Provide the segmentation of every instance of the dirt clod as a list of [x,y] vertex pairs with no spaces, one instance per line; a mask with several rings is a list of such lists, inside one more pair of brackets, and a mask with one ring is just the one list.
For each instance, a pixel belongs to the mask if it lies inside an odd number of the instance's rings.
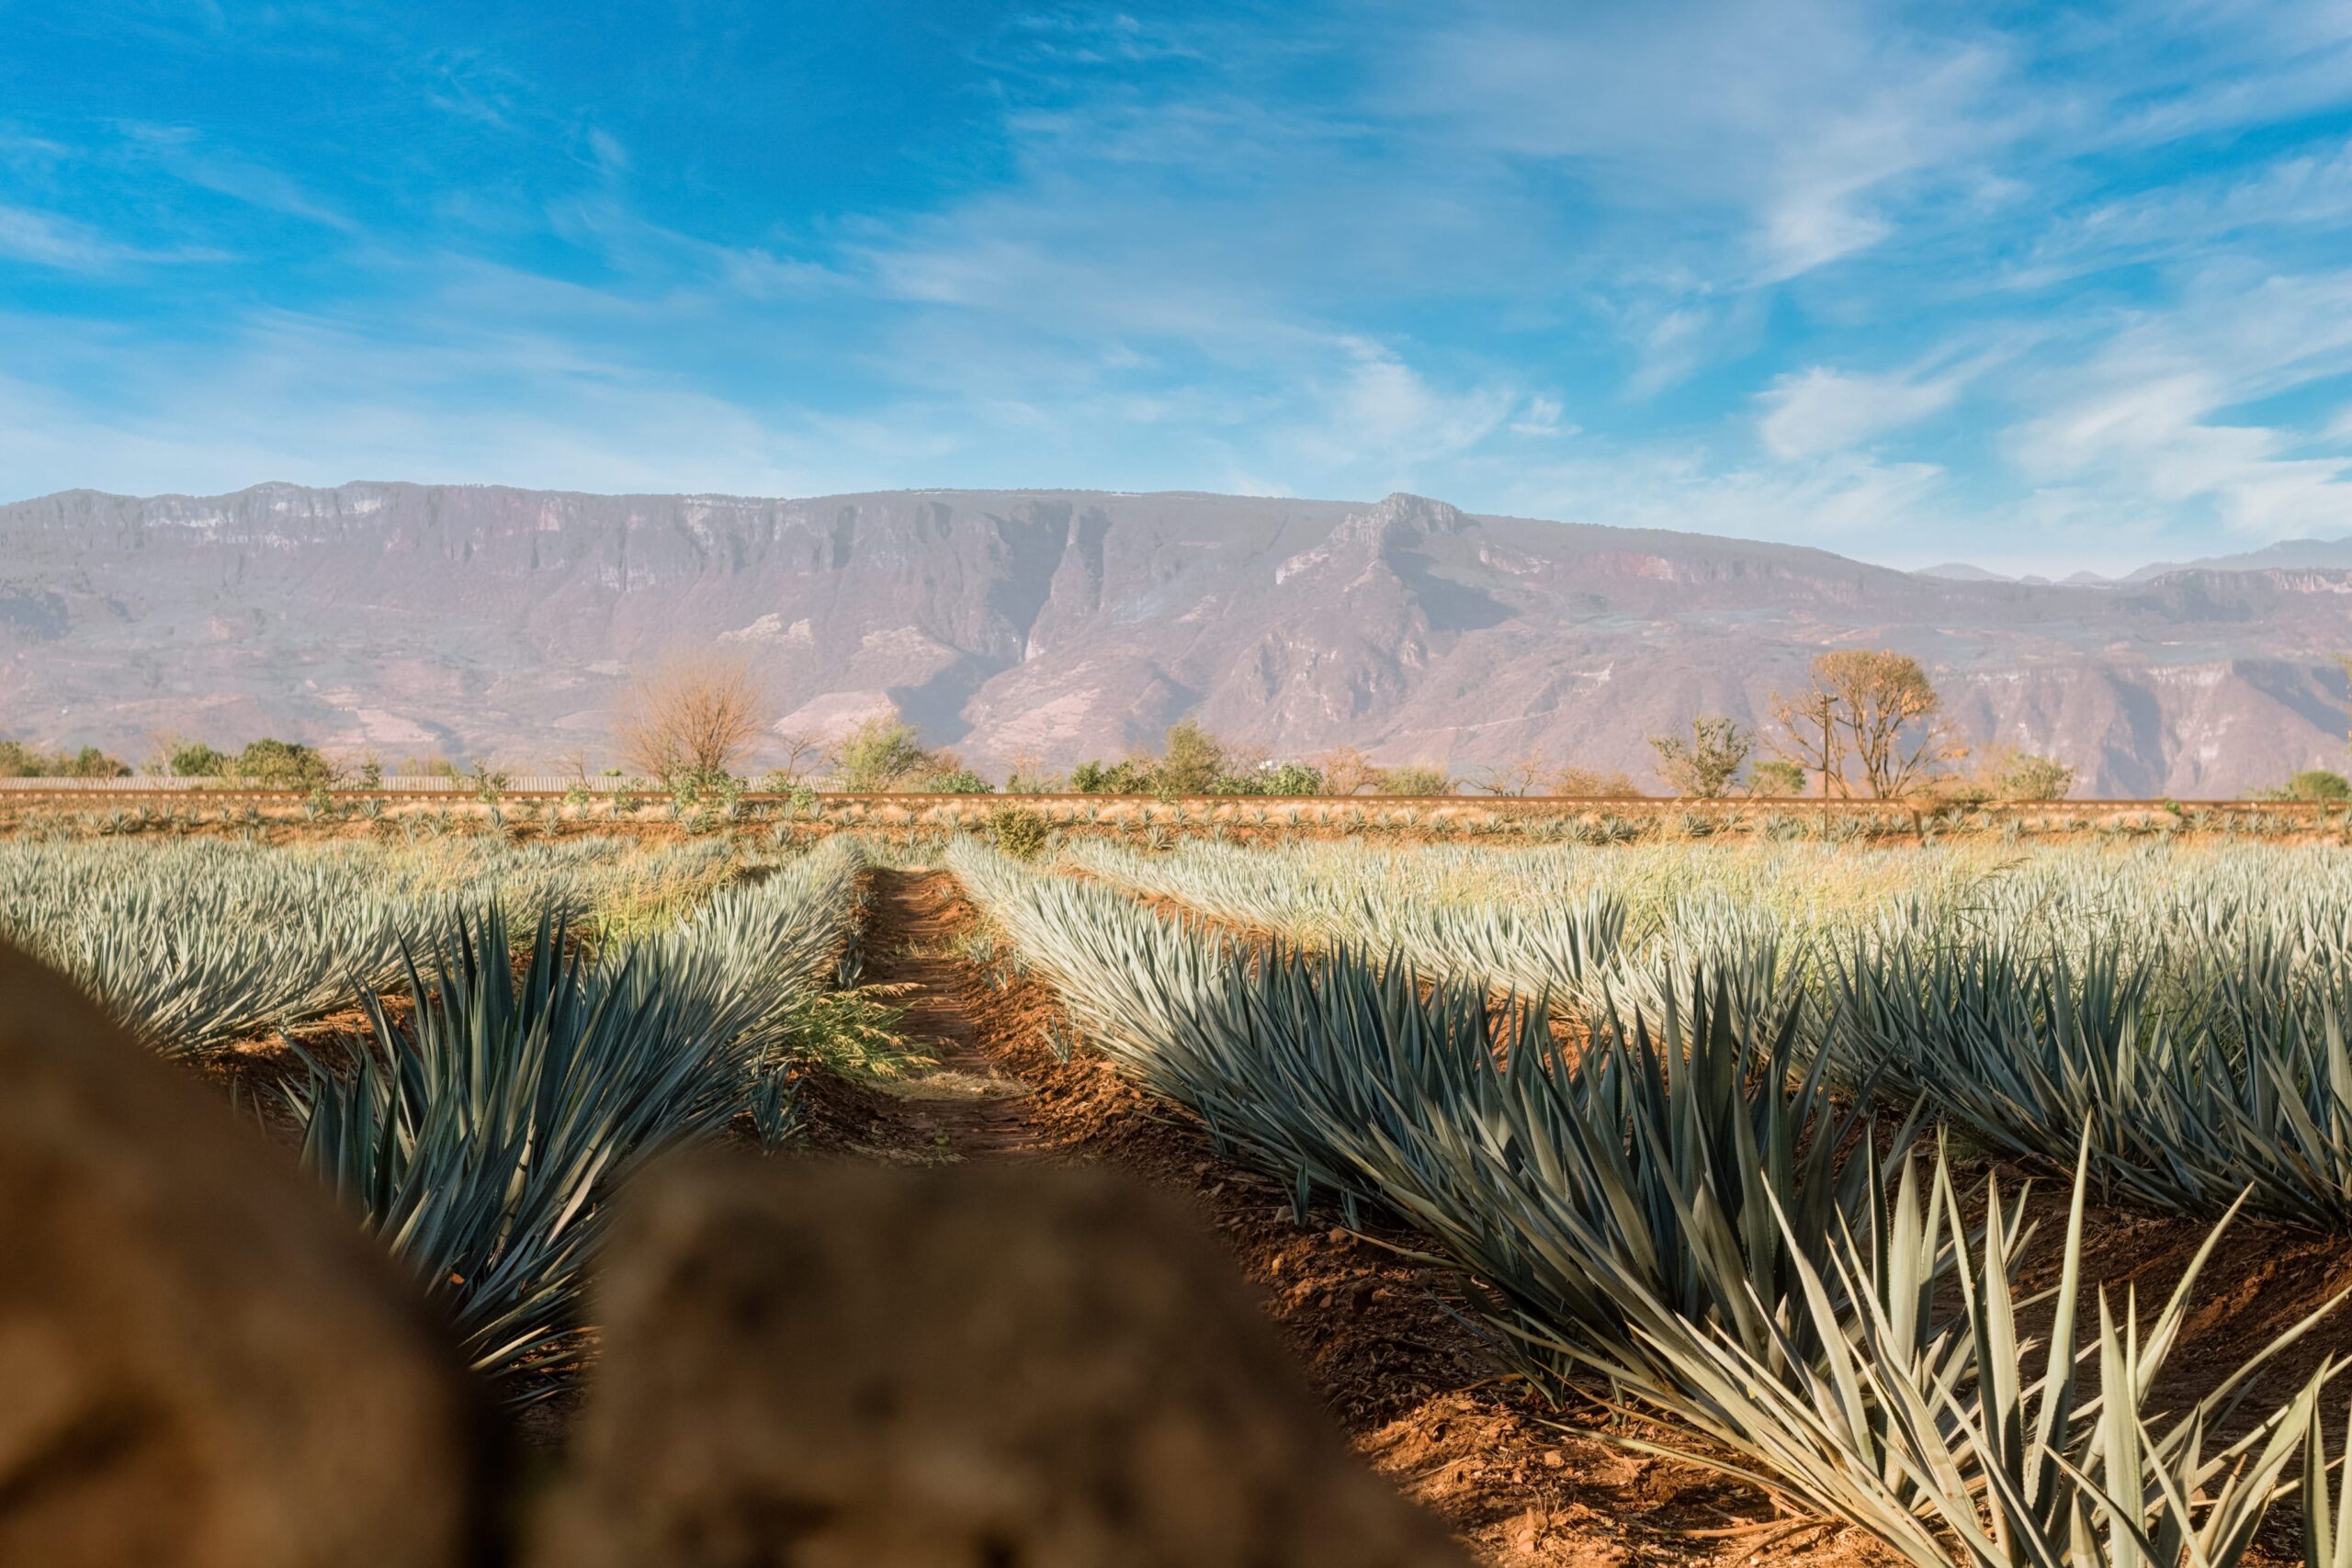
[[192,1077],[136,1044],[61,977],[1,946],[0,953],[0,1562],[58,1568],[137,1563],[145,1568],[442,1568],[476,1562],[493,1471],[487,1430],[458,1357],[369,1239],[288,1159]]
[[992,1562],[1050,1568],[1433,1568],[1464,1562],[1440,1527],[1397,1498],[1346,1451],[1226,1260],[1183,1213],[1136,1184],[1103,1171],[1011,1163],[928,1169],[707,1158],[646,1177],[609,1247],[605,1371],[584,1417],[576,1483],[554,1503],[532,1561],[545,1568],[650,1568],[769,1560],[822,1568],[958,1568]]

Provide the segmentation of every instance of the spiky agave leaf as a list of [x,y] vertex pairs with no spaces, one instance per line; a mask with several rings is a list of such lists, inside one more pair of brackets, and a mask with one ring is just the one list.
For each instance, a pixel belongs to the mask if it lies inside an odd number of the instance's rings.
[[838,952],[858,859],[846,843],[716,902],[674,937],[643,942],[591,965],[551,913],[543,912],[517,973],[505,916],[494,904],[478,920],[459,914],[423,963],[404,959],[412,1016],[398,1024],[371,992],[361,996],[373,1036],[358,1045],[356,1070],[340,1077],[311,1061],[308,1080],[287,1094],[304,1128],[303,1157],[359,1209],[370,1228],[447,1309],[476,1367],[502,1380],[565,1365],[592,1254],[615,1186],[634,1162],[665,1146],[707,1134],[748,1108],[763,1140],[781,1141],[794,1122],[786,1064],[792,1029]]
[[273,847],[210,840],[159,844],[0,842],[0,932],[73,975],[161,1053],[199,1055],[243,1036],[306,1021],[345,1005],[354,981],[376,989],[399,983],[401,935],[438,923],[451,908],[496,897],[518,911],[574,910],[641,876],[659,877],[699,891],[729,863],[726,853],[703,847],[647,852],[609,840],[469,850],[460,858],[371,843]]
[[[2352,1465],[2345,1465],[2343,1456],[2352,1456],[2352,1417],[2347,1417],[2347,1428],[2342,1456],[2331,1462],[2327,1453],[2324,1424],[2315,1419],[2311,1423],[2307,1441],[2301,1487],[2304,1516],[2304,1558],[2306,1568],[2352,1568]],[[2331,1485],[2331,1470],[2338,1472]]]
[[[1487,1310],[1526,1371],[1552,1384],[1595,1363],[1638,1388],[1669,1383],[1676,1373],[1633,1325],[1720,1322],[1762,1357],[1813,1354],[1804,1336],[1776,1332],[1794,1249],[1818,1252],[1848,1226],[1869,1232],[1886,1223],[1861,1114],[1834,1104],[1819,1061],[1802,1072],[1796,1012],[1777,998],[1769,952],[1746,974],[1702,959],[1663,996],[1661,1026],[1610,1013],[1580,1053],[1555,1047],[1543,1005],[1497,1008],[1483,984],[1442,983],[1423,993],[1408,964],[1340,945],[1314,953],[1277,942],[1255,952],[1156,916],[1109,887],[1028,873],[975,846],[958,846],[950,863],[1031,960],[1050,975],[1086,1035],[1142,1083],[1198,1111],[1214,1136],[1284,1177],[1382,1207],[1420,1228],[1481,1283]],[[1776,1200],[1794,1228],[1775,1222]]]
[[733,1109],[731,1062],[695,1027],[694,1013],[628,964],[601,974],[563,951],[563,926],[543,914],[519,975],[509,971],[507,919],[494,905],[478,921],[461,915],[423,968],[409,961],[410,1020],[400,1025],[373,996],[363,997],[371,1030],[355,1073],[338,1077],[312,1061],[308,1082],[288,1093],[304,1130],[303,1158],[362,1212],[369,1227],[447,1308],[478,1369],[503,1375],[546,1360],[574,1326],[585,1253],[598,1232],[613,1177],[632,1158],[721,1123]]
[[[2226,1566],[2242,1559],[2312,1425],[2320,1389],[2336,1370],[2331,1359],[2282,1404],[2262,1413],[2235,1442],[2211,1448],[2206,1435],[2250,1395],[2256,1374],[2336,1305],[2340,1296],[2271,1340],[2180,1418],[2157,1424],[2148,1410],[2151,1390],[2182,1330],[2195,1283],[2227,1224],[2217,1225],[2157,1315],[2143,1325],[2130,1297],[2120,1314],[2102,1291],[2092,1342],[2076,1346],[2087,1156],[2077,1177],[2049,1334],[2037,1342],[2018,1334],[2015,1281],[2022,1201],[2007,1207],[1991,1189],[1979,1266],[1957,1272],[1965,1322],[1923,1334],[1915,1291],[1931,1233],[1958,1234],[1962,1208],[1939,1154],[1926,1230],[1872,1248],[1843,1236],[1821,1270],[1808,1261],[1802,1300],[1826,1351],[1818,1361],[1766,1363],[1720,1332],[1696,1343],[1676,1335],[1670,1353],[1691,1357],[1685,1382],[1711,1389],[1706,1408],[1657,1402],[1746,1457],[1735,1465],[1704,1451],[1678,1451],[1678,1457],[1725,1469],[1868,1529],[1921,1568],[1944,1568],[1955,1551],[1985,1568],[2089,1568],[2109,1564]],[[1833,1324],[1849,1330],[1845,1339],[1826,1337]]]
[[2114,931],[2075,951],[2006,923],[1969,932],[1855,939],[1834,964],[1839,998],[1828,1054],[1886,1073],[1986,1148],[2061,1168],[2087,1139],[2093,1175],[2107,1195],[2181,1213],[2221,1213],[2245,1193],[2257,1212],[2330,1229],[2352,1223],[2352,971],[2334,947],[2267,927],[2185,956],[2163,942]]
[[1921,1097],[1981,1145],[2063,1172],[2087,1128],[2103,1194],[2185,1213],[2218,1215],[2251,1186],[2256,1211],[2334,1230],[2352,1225],[2352,863],[2321,847],[2240,849],[2217,856],[2054,849],[2024,859],[1982,845],[1893,856],[1882,851],[1645,846],[1598,855],[1572,849],[1500,852],[1440,846],[1405,853],[1315,842],[1260,851],[1198,843],[1156,857],[1091,843],[1071,852],[1094,874],[1309,943],[1397,952],[1423,976],[1541,994],[1575,1017],[1609,1008],[1660,1026],[1664,994],[1695,958],[1747,962],[1768,940],[1781,951],[1781,981],[1813,996],[1805,1032],[1851,1084],[1872,1077],[1908,1104]]

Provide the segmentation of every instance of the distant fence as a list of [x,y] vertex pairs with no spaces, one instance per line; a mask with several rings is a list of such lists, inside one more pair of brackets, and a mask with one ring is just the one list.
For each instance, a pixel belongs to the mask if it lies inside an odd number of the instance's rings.
[[[1914,818],[1955,810],[1987,810],[2000,813],[2222,811],[2301,818],[2352,808],[2352,802],[2167,799],[1953,802],[1897,799],[1741,796],[1713,800],[1667,796],[1508,795],[1468,794],[1440,795],[1270,796],[1225,795],[1187,795],[1164,803],[1152,796],[1062,793],[984,795],[910,792],[859,794],[825,791],[818,797],[828,805],[859,803],[911,807],[988,802],[1140,807],[1180,804],[1187,807],[1272,807],[1472,809],[1488,812],[1643,817],[1661,814],[1831,813],[1841,818]],[[0,778],[0,796],[217,795],[234,798],[301,797],[312,792],[298,787],[247,785],[209,778],[133,776],[103,779]],[[514,774],[501,778],[496,794],[508,798],[558,798],[583,787],[601,800],[624,788],[644,796],[667,793],[658,781],[634,777]],[[476,778],[388,777],[372,786],[335,785],[328,793],[338,797],[479,796],[482,786]],[[775,792],[745,791],[741,799],[755,802],[789,798]]]
[[[35,778],[0,778],[0,792],[48,794],[97,794],[212,793],[235,794],[267,793],[272,786],[246,785],[213,777],[130,776],[97,779]],[[593,791],[605,792],[625,785],[644,794],[661,787],[653,781],[600,776],[583,781],[574,775],[502,775],[499,786],[503,793],[560,795],[582,783]],[[475,778],[424,777],[387,777],[373,786],[338,785],[331,793],[367,795],[419,794],[475,795],[481,786]]]

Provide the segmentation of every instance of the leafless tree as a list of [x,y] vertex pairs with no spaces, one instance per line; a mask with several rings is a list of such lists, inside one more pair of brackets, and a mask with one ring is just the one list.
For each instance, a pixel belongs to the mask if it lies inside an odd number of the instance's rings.
[[1340,746],[1319,757],[1315,763],[1323,779],[1323,793],[1329,796],[1352,795],[1379,788],[1384,771],[1367,758],[1363,751],[1353,746]]
[[1014,748],[1004,755],[1007,773],[1006,794],[1046,794],[1060,791],[1064,782],[1059,776],[1048,773],[1042,756],[1035,749],[1026,746]]
[[642,773],[665,781],[689,774],[714,775],[733,771],[756,746],[770,724],[770,699],[746,660],[709,651],[673,655],[637,682],[616,716],[616,735],[626,762]]
[[805,783],[824,761],[828,748],[823,736],[800,731],[786,731],[777,733],[775,739],[784,758],[774,772],[787,783],[795,784]]
[[1555,771],[1539,750],[1532,748],[1520,756],[1501,763],[1484,766],[1480,769],[1476,781],[1477,786],[1496,795],[1526,796],[1542,788]]

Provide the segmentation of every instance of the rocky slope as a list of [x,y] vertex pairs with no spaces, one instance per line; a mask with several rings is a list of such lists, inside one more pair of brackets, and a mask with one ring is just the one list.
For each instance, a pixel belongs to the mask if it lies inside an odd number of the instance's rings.
[[1024,752],[1053,765],[1150,740],[1179,716],[1294,756],[1351,741],[1389,761],[1438,761],[1465,771],[1526,752],[1647,773],[1646,737],[1703,709],[1755,719],[1825,647],[1897,646],[1922,659],[1973,738],[2057,753],[2104,795],[2228,795],[2342,757],[2345,700],[2332,653],[2352,646],[2352,569],[2185,570],[2123,585],[2048,586],[1906,574],[1801,547],[1478,515],[1407,494],[1368,504],[1185,494],[933,491],[785,500],[581,494],[385,483],[318,490],[268,484],[225,497],[130,499],[78,491],[0,507],[0,735],[143,754],[165,732],[232,742],[267,732],[387,757],[442,750],[522,767],[606,759],[607,714],[633,668],[673,648],[718,642],[755,657],[792,731],[830,730],[894,702],[933,739],[994,765]]

